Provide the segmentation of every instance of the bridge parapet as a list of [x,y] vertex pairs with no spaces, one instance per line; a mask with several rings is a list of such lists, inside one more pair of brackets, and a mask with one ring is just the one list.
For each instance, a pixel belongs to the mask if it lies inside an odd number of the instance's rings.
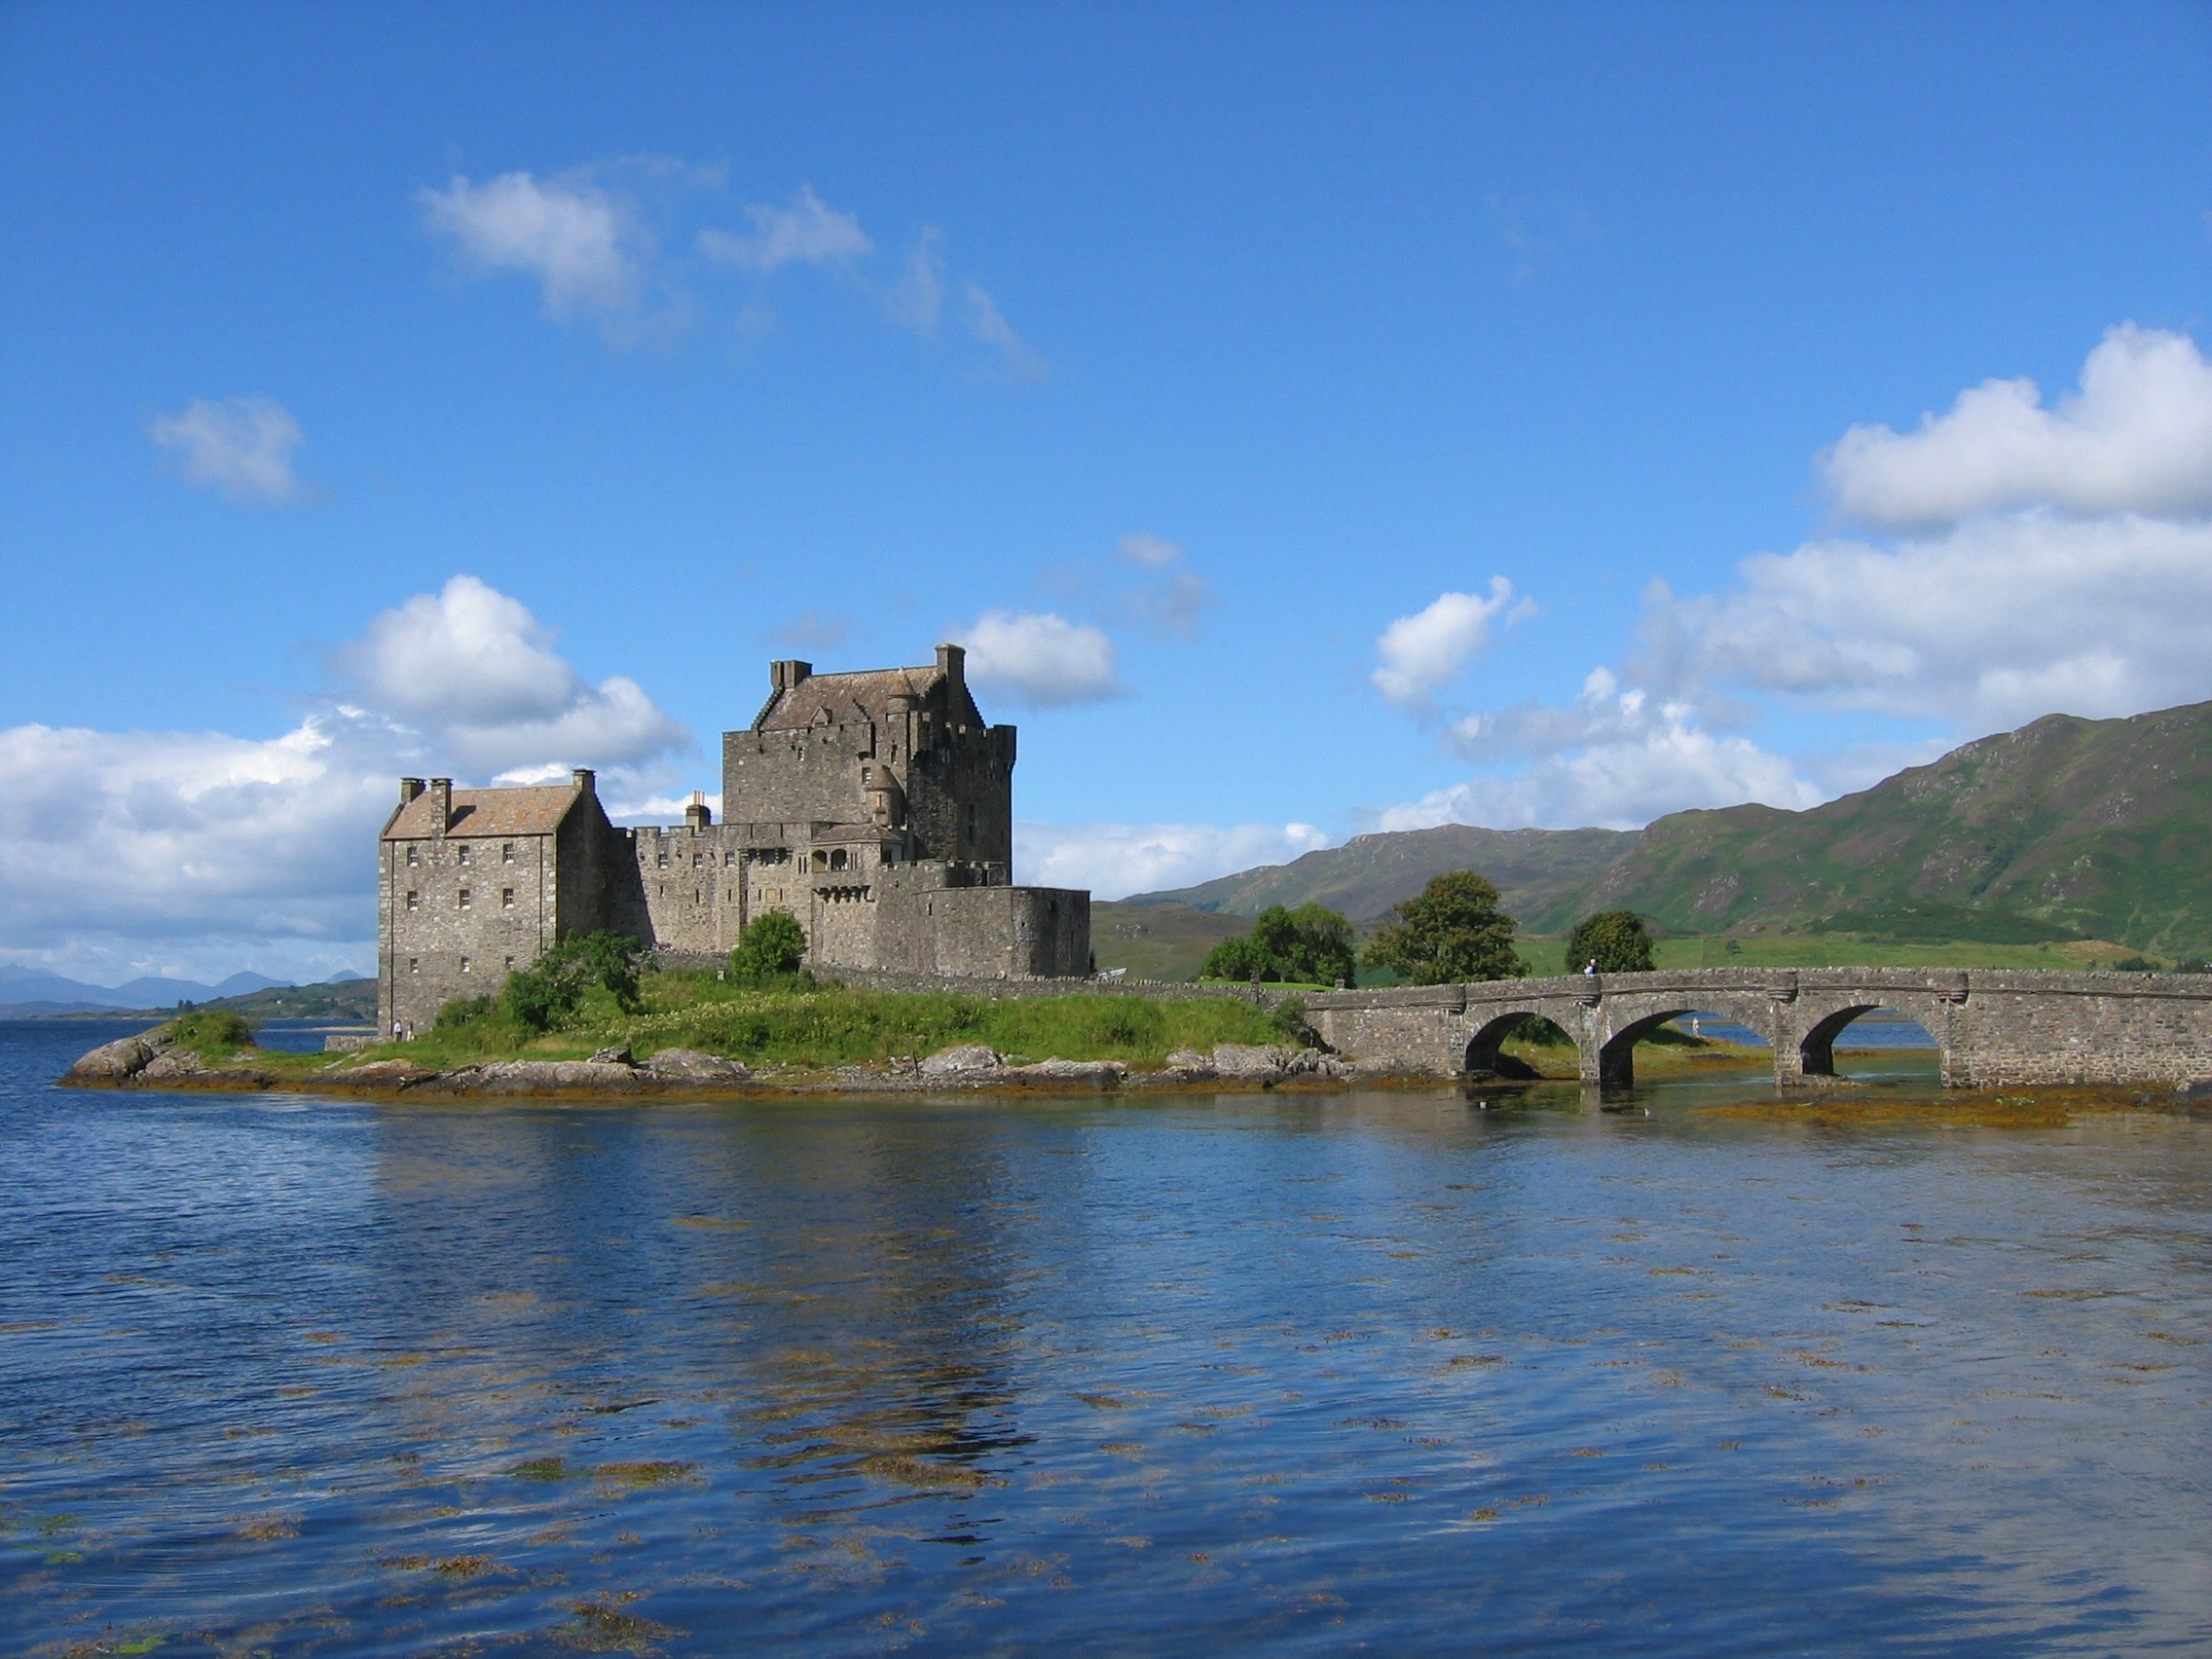
[[1499,1044],[1524,1014],[1548,1018],[1575,1040],[1583,1081],[1606,1086],[1631,1082],[1634,1044],[1669,1020],[1692,1014],[1717,1014],[1758,1032],[1773,1048],[1776,1084],[1786,1088],[1833,1071],[1833,1044],[1853,1019],[1879,1007],[1895,1010],[1927,1028],[1940,1051],[1946,1088],[2076,1083],[2177,1085],[2212,1077],[2212,975],[1881,968],[1751,969],[1537,977],[1440,986],[1377,988],[1321,993],[1307,999],[1308,1014],[1329,1046],[1355,1057],[1443,1076],[1494,1072]]

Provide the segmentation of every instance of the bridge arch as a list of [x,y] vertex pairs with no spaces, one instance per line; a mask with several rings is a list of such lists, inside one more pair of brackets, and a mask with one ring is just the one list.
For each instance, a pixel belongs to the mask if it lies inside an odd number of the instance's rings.
[[1698,1005],[1647,1013],[1615,1030],[1599,1048],[1596,1080],[1602,1087],[1626,1087],[1634,1082],[1634,1048],[1675,1019],[1702,1016],[1732,1024],[1742,1023],[1740,1014]]
[[1562,1010],[1534,1006],[1499,1014],[1493,1008],[1481,1010],[1481,1022],[1470,1030],[1463,1051],[1462,1071],[1468,1076],[1522,1075],[1523,1062],[1501,1053],[1502,1045],[1531,1019],[1558,1031],[1568,1046],[1581,1048],[1573,1034],[1555,1017]]
[[1867,1002],[1849,1005],[1826,1014],[1807,1026],[1799,1040],[1799,1076],[1835,1076],[1834,1047],[1845,1031],[1864,1015],[1875,1013],[1888,1013],[1919,1029],[1929,1040],[1929,1047],[1940,1050],[1940,1042],[1923,1019],[1888,1004]]

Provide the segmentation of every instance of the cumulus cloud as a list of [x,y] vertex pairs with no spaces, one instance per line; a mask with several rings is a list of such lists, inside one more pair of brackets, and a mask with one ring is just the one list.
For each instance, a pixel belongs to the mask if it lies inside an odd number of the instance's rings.
[[862,230],[855,214],[830,208],[807,186],[803,185],[789,206],[750,205],[744,210],[754,223],[754,235],[744,237],[715,230],[702,230],[697,239],[700,249],[711,258],[765,275],[791,263],[818,265],[846,262],[874,253],[874,244]]
[[[2212,697],[2201,618],[2212,611],[2212,374],[2187,337],[2127,326],[2112,329],[2084,362],[2080,392],[2046,411],[2028,382],[1986,382],[1911,435],[1858,425],[1820,459],[1825,480],[1847,515],[1899,532],[1887,542],[1834,535],[1743,561],[1732,586],[1682,599],[1656,582],[1646,596],[1641,647],[1618,672],[1600,670],[1569,708],[1531,704],[1461,717],[1444,727],[1447,746],[1478,766],[1529,762],[1520,775],[1479,778],[1381,816],[1389,827],[1457,818],[1496,825],[1631,824],[1669,810],[1748,800],[1793,806],[1875,781],[1875,768],[1923,760],[1964,739],[2058,712],[2107,719]],[[1917,736],[1792,761],[1729,731],[1748,723],[1761,698],[1805,707],[1862,711],[1946,727],[1946,738]],[[1400,691],[1431,684],[1416,668]]]
[[1527,710],[1518,729],[1490,729],[1471,745],[1462,733],[1460,746],[1495,754],[1554,749],[1519,774],[1477,778],[1375,815],[1376,829],[1405,830],[1453,821],[1501,829],[1591,827],[1634,830],[1668,812],[1754,801],[1788,809],[1808,808],[1825,798],[1825,792],[1799,775],[1790,758],[1767,752],[1743,736],[1715,734],[1699,723],[1695,711],[1680,702],[1655,705],[1640,687],[1622,690],[1608,672],[1594,673],[1574,710]]
[[1447,591],[1419,612],[1392,620],[1376,643],[1381,662],[1370,678],[1388,700],[1402,708],[1426,709],[1436,693],[1461,672],[1469,659],[1487,644],[1493,620],[1507,609],[1513,595],[1512,583],[1504,576],[1493,576],[1489,597]]
[[350,683],[344,696],[320,698],[292,730],[267,740],[189,732],[106,732],[29,725],[0,731],[0,765],[11,785],[0,796],[0,954],[97,979],[164,970],[220,977],[248,958],[310,977],[373,961],[374,863],[367,854],[403,772],[510,781],[564,777],[572,765],[598,765],[609,803],[647,804],[672,792],[670,756],[688,736],[632,682],[618,677],[589,686],[553,651],[551,637],[520,603],[463,575],[375,618],[357,641],[333,654],[332,673]]
[[1183,550],[1178,544],[1153,535],[1141,533],[1123,536],[1119,541],[1117,550],[1124,559],[1147,569],[1157,571],[1175,565],[1183,558]]
[[1685,682],[1723,681],[1817,702],[1994,729],[2056,711],[2090,717],[2120,716],[2212,696],[2212,661],[2203,648],[2203,618],[2212,612],[2212,524],[2127,515],[2083,520],[2033,512],[1969,521],[1936,535],[1883,548],[1852,540],[1826,540],[1744,562],[1737,589],[1684,601],[1662,595],[1645,622],[1661,671]]
[[428,227],[451,240],[463,260],[485,271],[521,270],[539,278],[546,314],[563,318],[584,306],[622,311],[636,305],[641,278],[638,261],[650,252],[649,240],[608,195],[578,174],[540,181],[525,170],[501,175],[479,185],[457,174],[444,191],[424,190],[419,198]]
[[976,338],[999,350],[1009,369],[1024,381],[1042,379],[1049,371],[1049,365],[1021,341],[1004,315],[993,296],[973,279],[964,282],[964,293],[969,305],[968,327]]
[[173,455],[184,477],[196,484],[216,490],[235,500],[253,505],[288,505],[302,502],[307,493],[292,469],[291,455],[304,441],[302,431],[289,412],[272,398],[252,396],[216,403],[196,399],[179,414],[158,418],[149,429],[153,443]]
[[454,576],[437,595],[420,595],[373,619],[360,639],[332,653],[330,667],[371,705],[430,729],[458,762],[477,772],[494,772],[550,756],[571,765],[631,765],[687,743],[688,732],[657,708],[635,682],[619,675],[590,686],[555,652],[553,637],[522,603],[466,574]]
[[1100,899],[1113,900],[1134,893],[1187,886],[1261,865],[1282,863],[1329,844],[1330,836],[1311,825],[1220,827],[1189,824],[1132,825],[1110,824],[1067,825],[1016,822],[1014,854],[1017,880],[1038,885],[1088,888]]
[[1113,641],[1097,627],[1071,623],[1055,613],[991,610],[952,637],[968,650],[966,674],[972,681],[1033,708],[1051,708],[1120,696]]
[[2212,509],[2212,368],[2186,336],[2125,324],[2111,330],[2085,360],[2078,392],[2046,410],[2032,380],[1991,380],[1960,393],[1947,415],[1924,417],[1918,430],[1901,435],[1885,425],[1855,425],[1818,460],[1822,479],[1844,517],[1878,528],[1908,529],[1952,523],[1973,515],[2038,502],[2068,513],[2194,514]]

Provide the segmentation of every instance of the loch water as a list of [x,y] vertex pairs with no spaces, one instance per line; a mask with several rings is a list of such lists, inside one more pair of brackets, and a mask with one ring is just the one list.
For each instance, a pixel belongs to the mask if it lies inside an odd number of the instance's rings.
[[[364,1102],[55,1089],[50,1080],[114,1026],[34,1021],[0,1030],[0,1648],[10,1652],[383,1654],[598,1651],[856,1653],[1575,1652],[1616,1654],[2205,1652],[2212,1630],[2212,1117],[2174,1110],[2092,1114],[2041,1129],[1899,1119],[1854,1124],[1712,1110],[1773,1097],[1757,1075],[1653,1084],[1596,1112],[1571,1088],[632,1105]],[[1899,1095],[1935,1092],[1928,1055],[1857,1056]]]

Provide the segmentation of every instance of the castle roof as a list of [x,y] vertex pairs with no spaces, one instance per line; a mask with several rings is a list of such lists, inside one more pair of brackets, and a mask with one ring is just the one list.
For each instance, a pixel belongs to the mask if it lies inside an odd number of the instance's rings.
[[[576,785],[452,790],[451,812],[442,831],[450,835],[483,836],[551,834],[587,791]],[[438,833],[438,791],[429,789],[402,806],[383,832],[384,840],[427,839]]]
[[[754,721],[753,730],[795,730],[815,725],[884,721],[891,698],[901,695],[921,703],[946,680],[937,666],[839,673],[810,674],[796,684],[776,691]],[[959,701],[967,704],[965,711],[956,705],[952,715],[981,724],[980,716],[961,685]]]

